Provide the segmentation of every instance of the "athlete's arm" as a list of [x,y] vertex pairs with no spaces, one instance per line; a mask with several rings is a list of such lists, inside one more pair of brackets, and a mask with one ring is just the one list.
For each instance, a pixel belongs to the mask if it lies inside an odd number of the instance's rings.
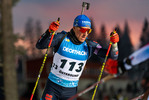
[[[43,34],[42,34],[36,44],[36,48],[41,49],[43,49],[48,48],[48,47],[51,37],[52,34],[48,31],[50,30],[48,30]],[[61,39],[61,38],[67,33],[63,31],[59,33],[57,33],[55,34],[51,44],[51,47],[53,47],[57,45],[58,45],[58,44]]]
[[[107,49],[102,47],[101,45],[96,42],[94,42],[90,40],[88,40],[89,47],[90,51],[90,56],[89,57],[95,54],[96,55],[101,59],[104,59],[106,55],[107,51]],[[108,58],[117,59],[118,55],[117,52],[113,46],[112,44],[112,50],[111,48],[110,53],[108,57]],[[113,51],[113,49],[114,49],[114,50]]]

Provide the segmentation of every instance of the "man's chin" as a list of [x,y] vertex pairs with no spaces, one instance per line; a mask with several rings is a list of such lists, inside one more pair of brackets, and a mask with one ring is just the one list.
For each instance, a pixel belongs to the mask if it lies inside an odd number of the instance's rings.
[[84,42],[85,40],[86,39],[81,39],[80,42]]

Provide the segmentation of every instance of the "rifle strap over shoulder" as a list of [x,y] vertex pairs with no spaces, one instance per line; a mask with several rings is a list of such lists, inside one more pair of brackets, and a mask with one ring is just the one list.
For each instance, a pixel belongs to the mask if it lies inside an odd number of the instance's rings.
[[55,52],[57,52],[59,48],[59,47],[63,40],[68,34],[67,32],[61,39],[55,49]]

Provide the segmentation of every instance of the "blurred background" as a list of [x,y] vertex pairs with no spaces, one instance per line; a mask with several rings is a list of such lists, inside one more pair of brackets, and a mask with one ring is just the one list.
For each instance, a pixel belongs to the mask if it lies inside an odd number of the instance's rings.
[[[68,31],[72,28],[74,18],[81,13],[82,6],[82,2],[86,2],[90,3],[90,8],[84,12],[92,21],[92,27],[93,31],[89,36],[89,38],[98,42],[107,49],[109,41],[109,35],[117,26],[118,30],[118,34],[120,35],[119,50],[119,60],[123,60],[126,56],[127,57],[132,53],[148,43],[149,43],[149,12],[148,14],[149,6],[149,0],[76,0],[12,0],[0,0],[0,100],[29,100],[33,89],[45,54],[45,50],[40,50],[36,49],[35,45],[37,41],[41,34],[45,32],[49,25],[52,21],[56,21],[59,16],[60,18],[60,25],[59,32],[63,30]],[[142,90],[140,85],[140,81],[145,69],[149,66],[149,61],[147,61],[138,65],[123,75],[115,79],[112,79],[100,85],[96,96],[96,100],[128,100],[141,94]],[[96,82],[99,74],[102,63],[95,57],[93,56],[87,63],[79,83],[78,92],[83,90],[91,85]],[[41,96],[49,73],[53,55],[52,48],[49,52],[48,57],[37,88],[33,100],[38,100]],[[90,100],[94,90],[89,91],[89,92],[78,98],[78,100]],[[106,73],[103,73],[103,77],[107,75]]]

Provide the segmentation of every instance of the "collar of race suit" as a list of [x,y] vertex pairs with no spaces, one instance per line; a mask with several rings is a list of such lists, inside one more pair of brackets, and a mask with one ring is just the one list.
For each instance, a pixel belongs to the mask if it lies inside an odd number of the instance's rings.
[[75,35],[75,33],[72,28],[69,33],[68,31],[68,36],[69,36],[71,41],[75,44],[78,45],[82,43],[82,42],[79,41]]

